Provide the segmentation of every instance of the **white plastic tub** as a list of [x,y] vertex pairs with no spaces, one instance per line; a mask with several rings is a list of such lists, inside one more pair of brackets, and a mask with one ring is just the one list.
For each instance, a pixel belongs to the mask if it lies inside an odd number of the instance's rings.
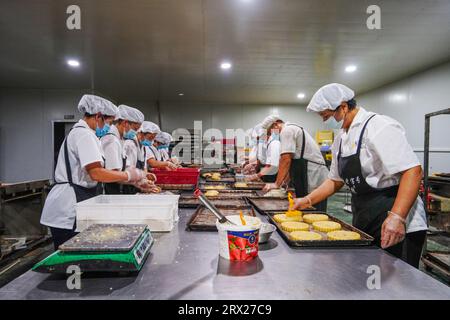
[[258,257],[259,230],[261,226],[261,221],[258,217],[244,216],[247,225],[242,225],[239,215],[226,216],[229,220],[238,225],[233,225],[229,223],[220,223],[217,219],[216,226],[218,230],[219,240],[219,255],[226,259],[234,261],[248,261]]
[[168,232],[172,230],[176,221],[178,221],[178,205],[179,195],[100,195],[90,199],[76,204],[77,224],[77,232],[82,231],[93,224],[147,224],[152,232]]

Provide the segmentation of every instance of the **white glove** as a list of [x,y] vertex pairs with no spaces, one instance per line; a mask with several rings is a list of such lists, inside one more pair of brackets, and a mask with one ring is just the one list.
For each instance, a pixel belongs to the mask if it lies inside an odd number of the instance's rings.
[[127,172],[128,178],[127,182],[131,182],[132,183],[137,182],[145,178],[146,178],[146,173],[142,170],[138,169],[134,167],[129,167],[125,169],[126,174]]

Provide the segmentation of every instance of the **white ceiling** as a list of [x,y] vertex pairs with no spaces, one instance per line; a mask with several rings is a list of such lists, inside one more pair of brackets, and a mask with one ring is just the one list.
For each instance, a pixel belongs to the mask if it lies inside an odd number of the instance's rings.
[[[118,101],[127,99],[151,101],[191,101],[258,104],[287,104],[298,103],[297,92],[305,92],[307,101],[318,87],[330,82],[343,82],[361,93],[446,61],[450,60],[450,0],[424,0],[375,1],[382,8],[382,30],[368,30],[366,26],[366,9],[374,1],[358,0],[93,0],[28,0],[0,0],[0,87],[53,88],[92,88]],[[82,14],[82,31],[67,31],[66,26],[66,6],[76,3],[81,6]],[[79,58],[83,66],[78,70],[72,70],[64,63],[68,57]],[[233,62],[232,72],[224,73],[217,67],[224,58]],[[357,64],[358,71],[349,75],[343,71],[346,64]]]

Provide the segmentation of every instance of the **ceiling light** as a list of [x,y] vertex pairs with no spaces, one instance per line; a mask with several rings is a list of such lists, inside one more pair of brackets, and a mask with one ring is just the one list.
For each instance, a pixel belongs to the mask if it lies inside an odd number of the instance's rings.
[[177,95],[181,96],[184,96],[184,93],[180,93]]
[[224,70],[228,70],[232,68],[232,64],[229,62],[222,62],[220,66],[221,69]]
[[297,98],[300,99],[304,99],[305,98],[305,94],[303,93],[298,93]]
[[70,59],[71,60],[67,60],[67,64],[71,67],[78,67],[80,66],[80,62],[78,60]]
[[357,70],[357,66],[353,65],[348,65],[350,66],[346,66],[345,70],[347,73],[351,73],[356,71]]

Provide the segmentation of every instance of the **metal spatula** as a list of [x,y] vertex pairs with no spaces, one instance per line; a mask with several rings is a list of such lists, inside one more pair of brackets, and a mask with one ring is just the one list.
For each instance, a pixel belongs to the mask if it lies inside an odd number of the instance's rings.
[[208,208],[218,219],[220,223],[229,223],[233,225],[237,225],[238,224],[234,223],[226,218],[220,211],[220,210],[215,207],[203,194],[198,188],[194,193],[194,194],[206,208]]

